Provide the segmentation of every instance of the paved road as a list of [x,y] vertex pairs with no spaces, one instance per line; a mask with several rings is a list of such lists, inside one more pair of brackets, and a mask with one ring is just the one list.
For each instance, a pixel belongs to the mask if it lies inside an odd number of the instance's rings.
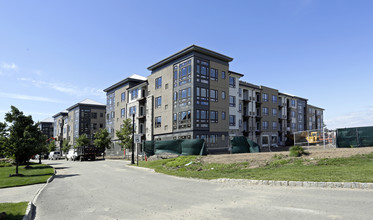
[[36,219],[174,219],[371,219],[373,215],[373,190],[303,188],[243,185],[221,183],[202,180],[186,179],[158,174],[146,169],[129,167],[125,161],[108,160],[89,162],[54,161],[48,162],[57,168],[57,176],[43,191],[36,200]]

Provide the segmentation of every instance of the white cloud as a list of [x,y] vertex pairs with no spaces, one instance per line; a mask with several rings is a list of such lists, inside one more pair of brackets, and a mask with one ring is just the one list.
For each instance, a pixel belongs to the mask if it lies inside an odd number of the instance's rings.
[[6,93],[0,92],[0,97],[14,99],[26,100],[33,101],[49,102],[52,103],[63,103],[61,101],[49,98],[37,96],[31,96],[27,95],[19,94]]
[[13,72],[18,70],[18,66],[16,64],[12,63],[10,63],[2,62],[0,65],[0,75],[10,75],[12,71]]
[[106,94],[104,93],[102,89],[100,89],[89,87],[83,87],[83,88],[73,85],[64,83],[54,82],[48,82],[40,80],[35,80],[28,78],[18,78],[18,80],[31,82],[34,86],[41,88],[42,87],[46,87],[63,93],[79,97],[95,96],[103,99],[106,98]]
[[18,68],[18,66],[16,64],[12,63],[4,63],[4,61],[1,65],[1,68],[5,70],[17,70]]
[[325,121],[326,124],[328,128],[332,129],[350,127],[352,127],[373,126],[373,107],[366,107],[366,108],[360,111],[346,113],[346,114],[342,115],[326,120]]

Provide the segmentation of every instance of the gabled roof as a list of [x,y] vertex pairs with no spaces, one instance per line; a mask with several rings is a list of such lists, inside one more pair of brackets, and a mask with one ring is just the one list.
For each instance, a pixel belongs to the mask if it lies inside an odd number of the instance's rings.
[[147,69],[151,71],[166,64],[183,56],[189,53],[194,52],[198,52],[227,62],[230,62],[234,59],[230,57],[229,57],[208,49],[196,45],[192,45],[188,47],[154,64],[148,67]]
[[108,92],[118,87],[130,82],[137,83],[141,83],[147,80],[147,78],[136,74],[134,74],[117,83],[103,90],[104,92]]
[[77,103],[74,105],[66,109],[69,111],[75,108],[80,105],[87,105],[101,107],[106,107],[106,105],[98,102],[91,99],[86,99],[82,101]]

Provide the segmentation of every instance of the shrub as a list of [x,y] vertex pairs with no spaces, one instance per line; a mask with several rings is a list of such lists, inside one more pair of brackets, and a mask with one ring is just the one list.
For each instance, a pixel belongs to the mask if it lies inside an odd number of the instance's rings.
[[299,157],[303,155],[308,155],[309,153],[305,151],[303,147],[299,146],[294,146],[290,148],[290,152],[289,156],[295,157]]

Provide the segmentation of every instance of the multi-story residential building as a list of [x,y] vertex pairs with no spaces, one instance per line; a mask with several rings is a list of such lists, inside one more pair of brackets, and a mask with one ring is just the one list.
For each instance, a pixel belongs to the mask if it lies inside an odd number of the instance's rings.
[[[148,98],[154,101],[152,129],[154,140],[202,138],[206,140],[209,152],[220,150],[223,146],[227,146],[229,125],[229,64],[233,59],[229,57],[207,49],[193,45],[172,55],[149,67],[151,74],[148,78]],[[236,86],[238,90],[238,81],[236,81]]]
[[146,78],[137,75],[133,75],[103,90],[107,93],[106,126],[112,136],[114,147],[108,151],[115,155],[122,154],[116,138],[115,132],[121,128],[123,119],[130,118],[135,114],[135,133],[142,134],[143,140],[161,140],[202,138],[206,140],[209,153],[218,152],[226,152],[230,136],[245,136],[258,143],[263,147],[270,146],[285,145],[293,132],[306,130],[311,124],[307,123],[312,115],[312,126],[316,128],[322,126],[322,109],[316,107],[308,108],[307,99],[280,92],[276,89],[247,83],[239,80],[245,75],[229,70],[229,63],[234,59],[229,57],[198,46],[192,45],[148,67],[152,74]]
[[[124,153],[119,144],[118,139],[116,135],[116,131],[120,130],[123,126],[123,120],[130,118],[132,119],[133,115],[135,115],[135,133],[143,134],[143,139],[145,139],[146,127],[145,129],[146,121],[146,111],[149,111],[146,109],[147,83],[147,79],[144,77],[135,74],[111,86],[104,90],[107,94],[106,117],[106,127],[111,136],[113,143],[112,147],[106,151],[106,154],[111,156],[120,155]],[[150,103],[148,106],[152,106]]]
[[53,137],[55,138],[56,142],[56,146],[57,150],[61,151],[62,145],[63,140],[66,135],[66,127],[68,111],[64,110],[66,111],[62,111],[54,115],[53,114],[54,124],[54,130],[53,128],[54,133]]
[[53,130],[54,124],[54,119],[50,117],[45,119],[40,122],[39,127],[43,134],[44,134],[47,136],[47,140],[48,139],[54,136],[54,128]]
[[73,105],[66,110],[68,111],[67,118],[67,124],[64,122],[63,133],[67,132],[65,136],[70,145],[76,145],[76,139],[81,135],[85,133],[92,143],[89,144],[93,144],[94,134],[100,128],[105,128],[105,119],[106,105],[95,101],[90,99],[86,99],[82,101]]
[[307,105],[307,111],[306,115],[307,123],[307,130],[311,130],[322,129],[324,125],[323,122],[323,113],[324,109],[311,105]]

